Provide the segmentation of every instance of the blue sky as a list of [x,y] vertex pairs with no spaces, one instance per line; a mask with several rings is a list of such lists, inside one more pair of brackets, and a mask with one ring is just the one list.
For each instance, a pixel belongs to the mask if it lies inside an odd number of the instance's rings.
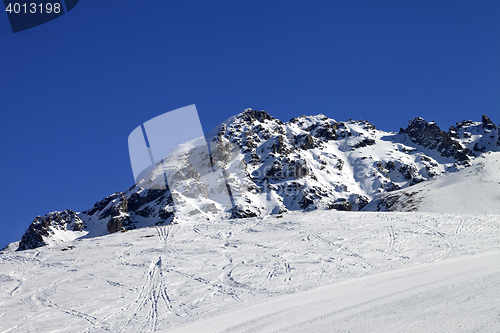
[[62,209],[84,210],[112,192],[127,190],[134,182],[128,154],[127,137],[134,128],[159,114],[196,103],[204,131],[248,107],[262,109],[283,120],[302,115],[322,113],[337,120],[367,119],[380,129],[397,131],[416,115],[435,121],[444,129],[463,119],[480,120],[485,113],[496,123],[500,122],[500,1],[224,1],[82,0],[71,12],[42,26],[15,34],[11,33],[6,14],[0,14],[1,75],[0,106],[3,129],[0,133],[2,145],[0,211],[0,247],[20,238],[35,216]]

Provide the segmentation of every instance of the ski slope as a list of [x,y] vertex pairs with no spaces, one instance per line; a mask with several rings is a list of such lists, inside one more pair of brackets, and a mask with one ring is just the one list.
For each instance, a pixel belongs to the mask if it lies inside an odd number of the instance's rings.
[[[421,213],[392,213],[315,211],[246,219],[182,224],[140,229],[18,252],[0,252],[0,332],[277,332],[282,331],[305,332],[498,332],[491,327],[498,323],[500,227],[500,215],[472,215]],[[478,318],[480,327],[468,328]]]
[[[496,332],[500,327],[497,308],[500,297],[500,250],[471,257],[465,257],[377,274],[330,284],[297,294],[289,295],[254,304],[205,320],[182,326],[172,332],[352,332],[440,332],[487,331]],[[464,311],[464,309],[474,309],[473,313]]]

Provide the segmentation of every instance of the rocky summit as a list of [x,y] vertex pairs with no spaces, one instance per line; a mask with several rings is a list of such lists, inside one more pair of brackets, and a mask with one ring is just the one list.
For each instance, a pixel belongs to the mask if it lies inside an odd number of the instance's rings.
[[[324,115],[302,116],[284,122],[263,111],[248,109],[230,118],[209,132],[203,140],[211,147],[209,155],[202,150],[190,149],[162,161],[148,176],[124,192],[117,192],[99,201],[90,209],[78,213],[68,210],[36,217],[20,241],[18,249],[24,250],[85,237],[94,237],[132,229],[202,220],[257,217],[273,214],[278,215],[291,211],[331,210],[354,211],[370,208],[380,211],[380,205],[367,205],[382,197],[388,198],[388,192],[400,191],[438,176],[456,172],[470,166],[473,160],[488,152],[500,151],[500,139],[497,126],[484,114],[481,122],[465,121],[457,123],[446,132],[440,129],[436,123],[417,118],[410,120],[408,126],[397,132],[383,132],[367,121],[357,120],[337,121]],[[159,174],[168,176],[168,186],[160,186],[156,180]],[[219,199],[225,196],[231,200]]]

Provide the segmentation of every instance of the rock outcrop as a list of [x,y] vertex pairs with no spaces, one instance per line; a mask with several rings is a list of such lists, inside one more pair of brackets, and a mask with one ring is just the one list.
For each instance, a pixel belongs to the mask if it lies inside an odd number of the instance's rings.
[[433,150],[437,150],[443,157],[452,157],[460,161],[464,161],[470,159],[464,151],[466,149],[458,142],[454,140],[454,135],[441,130],[437,124],[433,122],[428,122],[420,117],[411,119],[407,128],[400,130],[400,134],[406,134],[415,143],[419,145]]
[[57,231],[82,231],[85,227],[84,223],[77,213],[71,210],[66,210],[59,212],[54,212],[47,214],[44,216],[37,216],[22,237],[19,246],[18,250],[24,250],[31,249],[49,244],[49,240]]
[[482,125],[483,129],[492,130],[497,128],[497,126],[485,115],[483,115],[482,118]]

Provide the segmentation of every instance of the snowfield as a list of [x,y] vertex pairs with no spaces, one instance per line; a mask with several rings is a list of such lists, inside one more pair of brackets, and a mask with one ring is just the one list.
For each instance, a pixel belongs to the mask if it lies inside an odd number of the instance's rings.
[[145,228],[18,252],[0,251],[0,332],[325,332],[499,332],[500,325],[500,215],[417,213],[394,213],[315,211],[235,220],[211,221]]
[[389,203],[387,209],[380,209],[390,211],[417,211],[422,212],[445,213],[451,212],[469,214],[500,214],[500,152],[484,154],[472,161],[471,166],[460,171],[442,175],[405,189],[383,194],[365,206],[363,210],[370,211],[377,211],[381,206],[381,201]]

